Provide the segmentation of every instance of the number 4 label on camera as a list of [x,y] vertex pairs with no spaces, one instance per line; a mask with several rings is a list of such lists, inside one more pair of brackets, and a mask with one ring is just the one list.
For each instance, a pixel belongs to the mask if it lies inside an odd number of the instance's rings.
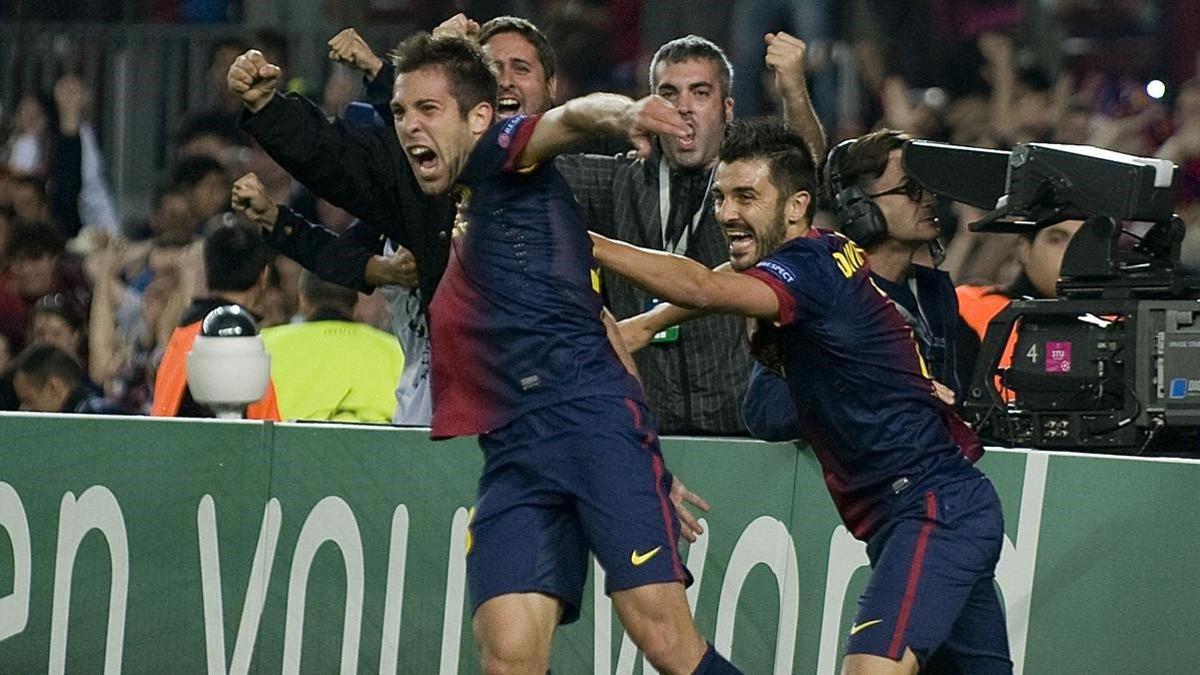
[[1071,342],[1067,341],[1047,341],[1045,347],[1045,372],[1050,373],[1069,373],[1071,370]]

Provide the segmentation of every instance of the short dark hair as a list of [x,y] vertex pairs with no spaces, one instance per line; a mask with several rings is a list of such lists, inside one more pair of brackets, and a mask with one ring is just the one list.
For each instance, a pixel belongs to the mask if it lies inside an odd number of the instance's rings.
[[258,228],[230,216],[206,235],[203,246],[206,282],[210,291],[240,292],[248,290],[258,282],[267,264],[269,255]]
[[[880,177],[886,169],[889,154],[894,150],[902,147],[913,136],[901,131],[884,128],[866,134],[853,141],[841,153],[837,161],[840,186],[843,189],[852,185],[864,187]],[[825,169],[825,183],[827,192],[833,190],[828,160]]]
[[83,368],[74,358],[57,346],[45,343],[38,343],[28,347],[15,357],[9,371],[15,375],[19,373],[28,378],[32,386],[39,387],[45,386],[51,377],[57,377],[73,388],[83,382]]
[[556,53],[544,33],[535,25],[526,19],[513,16],[499,16],[486,22],[481,26],[476,38],[480,45],[485,45],[489,40],[497,35],[505,33],[517,33],[532,45],[544,70],[547,80],[555,76],[558,68]]
[[322,280],[319,276],[308,270],[302,270],[299,280],[299,293],[315,308],[328,308],[352,311],[358,301],[358,292],[352,289]]
[[222,164],[215,158],[205,155],[194,155],[179,160],[172,169],[171,176],[171,185],[178,189],[189,189],[200,183],[204,178],[213,173],[218,173],[223,179],[228,180],[228,176]]
[[672,40],[662,45],[653,56],[649,70],[649,81],[651,92],[656,88],[656,69],[660,63],[672,64],[699,59],[710,60],[718,72],[722,98],[730,96],[734,71],[726,54],[719,46],[707,39],[693,34]]
[[71,328],[78,333],[83,333],[85,326],[86,312],[74,302],[70,295],[62,293],[52,293],[38,299],[32,309],[32,315],[36,316],[41,314],[57,316],[65,322]]
[[34,222],[14,221],[11,226],[6,252],[9,258],[28,260],[60,255],[64,252],[65,246],[64,238],[53,224],[45,222]]
[[419,32],[403,40],[392,53],[392,60],[398,74],[410,73],[425,67],[436,66],[442,68],[448,79],[451,92],[463,117],[478,103],[485,102],[495,107],[498,94],[497,79],[493,64],[474,41],[454,36],[442,36],[436,37],[424,32]]
[[[742,160],[760,159],[768,162],[770,180],[783,198],[804,190],[815,197],[817,182],[817,171],[808,145],[800,134],[786,125],[782,120],[774,117],[760,117],[733,121],[726,126],[724,138],[719,151],[719,160],[726,163]],[[814,210],[811,206],[807,215],[810,222]]]

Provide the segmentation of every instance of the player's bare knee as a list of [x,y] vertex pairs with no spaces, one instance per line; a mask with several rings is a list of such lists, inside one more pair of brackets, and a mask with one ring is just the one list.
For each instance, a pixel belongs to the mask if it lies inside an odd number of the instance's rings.
[[547,671],[547,659],[540,655],[537,646],[525,641],[501,637],[481,644],[481,671],[487,675],[523,675],[531,673],[542,675]]

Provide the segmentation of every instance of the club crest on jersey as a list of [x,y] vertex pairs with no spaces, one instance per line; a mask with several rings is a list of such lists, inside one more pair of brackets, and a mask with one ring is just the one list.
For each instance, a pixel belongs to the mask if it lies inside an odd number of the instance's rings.
[[763,268],[778,277],[786,283],[791,283],[795,281],[796,277],[794,273],[787,267],[777,262],[769,260],[765,260],[758,263],[757,267]]

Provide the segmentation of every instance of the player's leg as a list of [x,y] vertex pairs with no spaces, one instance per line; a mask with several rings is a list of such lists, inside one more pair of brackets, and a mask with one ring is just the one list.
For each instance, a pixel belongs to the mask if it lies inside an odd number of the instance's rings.
[[1004,614],[992,578],[986,578],[979,581],[963,609],[949,637],[938,651],[938,668],[930,667],[929,673],[967,673],[983,675],[1009,675],[1014,671],[1009,655]]
[[982,484],[991,489],[982,476],[929,490],[914,499],[868,545],[873,571],[848,640],[844,673],[912,673],[949,639],[959,617],[980,580],[992,578],[1003,530],[1002,521],[991,513],[993,505],[998,516],[998,502],[988,505],[977,487]]
[[669,495],[672,478],[663,462],[656,435],[648,423],[644,406],[630,400],[589,398],[585,407],[592,411],[582,428],[588,430],[573,456],[579,468],[575,482],[576,508],[588,542],[606,573],[606,589],[622,622],[634,642],[661,673],[691,673],[701,666],[711,673],[738,672],[708,646],[695,627],[683,588],[692,582],[678,551],[679,519]]
[[543,675],[547,672],[553,635],[562,615],[562,603],[557,597],[539,593],[514,593],[494,597],[482,603],[475,612],[473,619],[473,633],[479,649],[482,671],[488,675]]
[[633,641],[659,672],[687,674],[694,672],[709,647],[694,625],[682,584],[677,582],[649,584],[613,592],[611,598],[621,622]]
[[[1009,655],[1005,616],[994,582],[994,575],[988,574],[980,577],[972,589],[948,637],[938,650],[939,664],[945,666],[929,672],[964,673],[987,675],[1007,675],[1012,673],[1013,667]],[[966,496],[966,501],[973,506],[970,513],[960,524],[961,529],[985,532],[1003,529],[1002,514],[998,498],[990,481],[983,481],[973,487],[973,492]],[[997,544],[994,555],[998,561],[999,548]]]
[[479,439],[485,455],[485,468],[480,480],[478,499],[468,526],[467,575],[474,614],[473,627],[484,673],[546,673],[555,626],[577,620],[588,566],[586,543],[569,496],[557,488],[558,481],[544,470],[548,459],[538,436],[540,429],[534,415],[526,415],[499,431]]

